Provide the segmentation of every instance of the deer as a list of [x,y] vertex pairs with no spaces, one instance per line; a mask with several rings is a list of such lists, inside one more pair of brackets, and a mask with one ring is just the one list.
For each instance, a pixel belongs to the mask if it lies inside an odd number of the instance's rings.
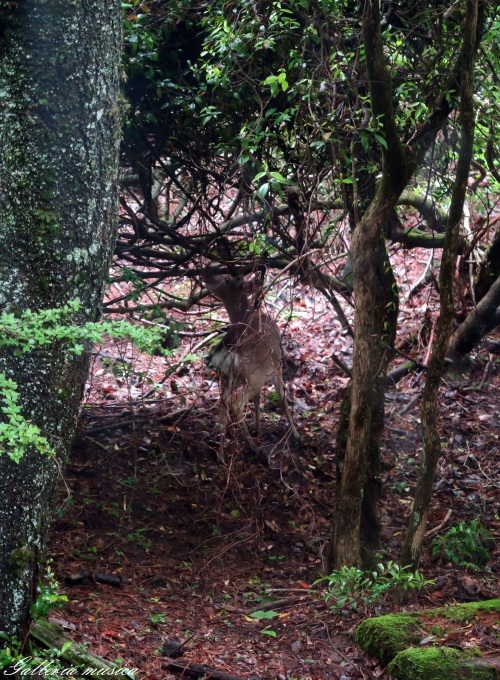
[[245,439],[251,451],[258,454],[260,449],[249,432],[245,419],[248,402],[254,402],[257,437],[261,435],[260,408],[261,391],[264,385],[269,382],[274,383],[282,413],[288,422],[292,436],[298,441],[300,437],[287,404],[282,366],[281,336],[277,324],[267,314],[251,306],[248,295],[251,284],[241,277],[228,274],[215,274],[208,268],[203,277],[206,288],[214,296],[221,300],[229,316],[230,324],[226,333],[210,355],[210,362],[219,374],[221,392],[219,418],[221,431],[218,456],[219,462],[225,462],[224,452],[228,422],[230,418],[240,425]]

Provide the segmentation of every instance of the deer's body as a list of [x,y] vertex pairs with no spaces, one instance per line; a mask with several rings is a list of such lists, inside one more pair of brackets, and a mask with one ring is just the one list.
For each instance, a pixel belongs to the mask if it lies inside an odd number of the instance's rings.
[[282,370],[282,359],[280,333],[276,323],[267,315],[259,310],[251,308],[245,288],[245,282],[238,278],[227,275],[216,276],[206,273],[205,283],[209,291],[223,302],[231,323],[226,334],[211,355],[211,362],[220,374],[221,395],[220,423],[222,432],[219,450],[219,459],[224,460],[224,446],[228,420],[230,416],[241,425],[249,447],[255,452],[259,450],[249,433],[245,420],[245,415],[248,402],[253,399],[255,406],[257,431],[260,435],[260,397],[263,386],[268,382],[272,382],[275,387],[283,414],[287,419],[294,437],[299,439],[286,399]]

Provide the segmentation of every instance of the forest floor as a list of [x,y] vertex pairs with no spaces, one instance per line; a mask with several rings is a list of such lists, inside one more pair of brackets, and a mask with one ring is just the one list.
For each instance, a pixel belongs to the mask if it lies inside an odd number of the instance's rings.
[[[295,415],[303,439],[299,446],[287,440],[285,423],[266,405],[261,460],[246,452],[237,431],[228,444],[226,465],[217,464],[217,390],[213,375],[204,370],[200,352],[193,358],[185,335],[179,352],[184,361],[151,396],[149,379],[159,384],[165,371],[164,358],[147,359],[129,347],[106,344],[96,354],[78,439],[61,485],[59,511],[50,542],[51,566],[69,602],[51,615],[65,624],[74,640],[85,642],[91,652],[138,670],[138,680],[181,677],[169,671],[161,649],[166,641],[187,641],[183,659],[244,678],[303,680],[350,680],[388,676],[377,659],[364,654],[353,640],[353,631],[363,618],[383,613],[497,597],[500,569],[499,534],[500,425],[499,414],[500,359],[479,348],[467,373],[445,377],[440,396],[442,455],[427,529],[438,531],[426,541],[420,572],[434,583],[412,592],[403,607],[388,592],[376,603],[334,608],[335,599],[325,602],[325,583],[313,584],[324,574],[335,485],[334,431],[348,378],[330,359],[333,352],[349,365],[353,345],[330,309],[305,291],[295,294],[292,320],[281,324],[287,335],[286,350],[290,362]],[[419,401],[424,379],[413,373],[387,392],[387,425],[382,445],[384,494],[379,508],[382,525],[381,561],[398,560],[422,450],[419,426]],[[457,523],[478,520],[498,539],[487,564],[476,570],[432,555],[431,543]],[[423,320],[436,312],[436,302],[427,285],[415,296],[402,295],[400,347],[424,360],[431,332]],[[480,648],[486,655],[500,652],[499,626],[487,619],[451,635],[447,645]],[[427,255],[418,251],[410,256],[397,254],[401,280],[415,279]],[[207,318],[194,327],[198,333],[214,327]],[[106,582],[81,582],[82,570]],[[192,347],[203,336],[192,335]]]

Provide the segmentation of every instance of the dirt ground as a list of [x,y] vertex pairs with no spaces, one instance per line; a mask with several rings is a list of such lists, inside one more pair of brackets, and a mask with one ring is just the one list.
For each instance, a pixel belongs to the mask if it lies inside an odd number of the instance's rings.
[[[213,376],[204,371],[201,359],[190,359],[183,348],[183,364],[150,396],[148,378],[160,383],[165,360],[156,358],[152,364],[129,348],[106,346],[98,350],[75,449],[61,484],[58,517],[54,525],[49,550],[53,569],[69,602],[52,616],[65,623],[74,639],[85,642],[91,652],[139,670],[139,680],[181,677],[167,670],[168,659],[161,654],[165,641],[187,641],[183,659],[244,678],[311,680],[353,680],[386,676],[378,660],[361,652],[351,635],[362,618],[381,613],[498,596],[499,542],[485,568],[474,570],[433,559],[428,539],[422,561],[421,572],[435,583],[413,593],[403,608],[387,595],[373,606],[335,610],[324,600],[325,586],[312,584],[324,573],[335,484],[334,430],[348,378],[330,358],[333,351],[349,365],[352,344],[329,309],[305,292],[294,299],[296,314],[283,327],[287,333],[295,416],[303,439],[299,446],[286,439],[286,425],[267,404],[260,459],[247,452],[237,431],[228,444],[226,465],[217,464],[217,389]],[[498,418],[499,358],[478,349],[471,372],[445,378],[440,399],[443,449],[428,526],[442,536],[454,522],[479,520],[498,538],[500,422]],[[387,426],[383,444],[384,494],[381,506],[383,561],[398,559],[422,449],[418,425],[422,379],[412,374],[387,392]],[[433,305],[425,291],[400,309],[405,337],[419,336],[412,352],[425,353],[422,305]],[[490,620],[484,630],[463,631],[456,645],[478,645],[487,653],[499,652],[498,628]],[[120,576],[120,583],[78,582],[81,569],[93,575]]]

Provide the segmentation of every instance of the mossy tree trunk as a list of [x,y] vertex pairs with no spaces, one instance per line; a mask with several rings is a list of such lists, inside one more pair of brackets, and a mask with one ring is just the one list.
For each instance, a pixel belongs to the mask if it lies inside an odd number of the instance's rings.
[[[118,100],[121,45],[121,3],[117,0],[25,0],[16,3],[0,0],[0,311],[15,313],[56,308],[77,297],[82,301],[75,323],[97,319],[115,238],[118,155],[120,128]],[[0,348],[0,371],[17,383],[24,417],[37,425],[50,440],[58,456],[49,457],[30,450],[15,464],[4,451],[0,453],[0,630],[24,639],[29,619],[29,606],[35,593],[57,483],[75,432],[76,419],[88,368],[88,358],[72,355],[60,341],[19,356]]]
[[394,277],[385,246],[385,230],[400,194],[404,189],[409,175],[407,163],[399,138],[394,119],[391,82],[385,67],[380,28],[379,3],[375,0],[365,4],[363,23],[366,60],[373,114],[380,119],[390,155],[383,149],[383,175],[374,197],[353,234],[351,245],[355,302],[353,372],[350,388],[350,406],[345,455],[335,502],[334,527],[331,548],[331,566],[336,567],[369,562],[369,552],[378,545],[378,524],[376,508],[380,487],[379,441],[383,426],[385,373],[394,342],[398,307],[398,295]]
[[336,496],[333,528],[328,568],[338,568],[343,565],[369,564],[371,550],[378,544],[378,523],[376,513],[376,503],[379,493],[379,444],[384,420],[385,372],[390,359],[396,330],[398,294],[385,247],[384,236],[402,192],[417,169],[455,106],[454,93],[458,90],[463,64],[462,56],[458,56],[450,75],[438,96],[433,96],[433,106],[425,113],[410,142],[403,144],[400,138],[393,107],[393,90],[384,55],[379,0],[367,0],[364,6],[363,23],[363,36],[366,60],[365,66],[370,89],[372,120],[377,121],[385,142],[381,147],[382,173],[374,197],[353,233],[351,252],[354,273],[355,329],[352,378],[348,395],[342,407],[337,450],[340,455],[338,486]]
[[428,367],[422,399],[422,418],[423,452],[409,524],[402,553],[402,563],[418,566],[423,542],[431,499],[435,472],[441,452],[437,403],[439,387],[444,368],[444,362],[452,327],[454,313],[453,296],[453,286],[458,246],[460,221],[462,217],[473,150],[474,132],[473,84],[474,62],[477,46],[478,0],[467,0],[461,58],[462,63],[461,74],[460,99],[461,141],[451,202],[439,276],[440,290],[440,315],[437,323],[434,343]]

